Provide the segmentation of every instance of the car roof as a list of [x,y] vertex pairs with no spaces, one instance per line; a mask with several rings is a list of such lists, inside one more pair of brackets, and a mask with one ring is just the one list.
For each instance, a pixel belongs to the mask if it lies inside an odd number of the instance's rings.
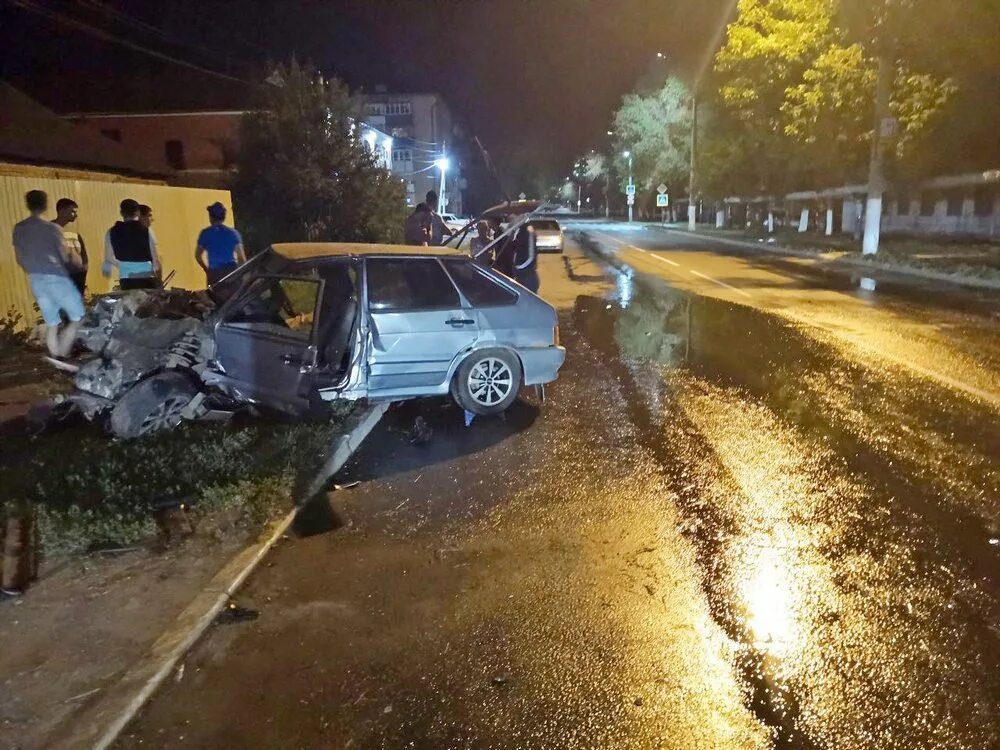
[[275,243],[270,248],[276,253],[290,260],[301,260],[326,257],[349,257],[372,256],[420,256],[443,257],[469,257],[467,252],[450,247],[438,246],[423,246],[388,244],[348,243]]

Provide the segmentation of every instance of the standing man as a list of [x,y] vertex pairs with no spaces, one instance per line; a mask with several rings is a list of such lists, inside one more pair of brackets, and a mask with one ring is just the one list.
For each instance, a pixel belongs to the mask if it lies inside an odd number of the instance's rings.
[[427,246],[431,236],[431,211],[426,203],[419,203],[406,219],[404,225],[404,242],[408,245]]
[[427,192],[425,201],[430,211],[431,231],[430,246],[438,246],[442,244],[444,235],[452,236],[453,232],[447,227],[442,218],[436,210],[439,201],[439,197],[436,191],[432,190]]
[[[46,344],[51,357],[46,358],[61,369],[76,369],[63,361],[69,356],[79,324],[85,312],[82,296],[70,278],[67,268],[63,232],[57,224],[47,221],[42,217],[48,208],[48,196],[41,190],[31,190],[24,197],[31,216],[14,225],[13,242],[17,262],[27,274],[32,291],[46,326]],[[61,313],[65,313],[69,323],[60,331]]]
[[88,256],[82,236],[78,232],[67,230],[67,225],[76,221],[78,217],[78,204],[70,198],[60,198],[56,204],[56,217],[53,222],[61,228],[63,235],[69,276],[80,292],[81,296],[85,294],[87,275],[89,265]]
[[105,255],[102,272],[105,277],[111,278],[113,266],[118,268],[121,289],[150,288],[156,286],[160,265],[154,242],[147,227],[139,221],[139,203],[132,199],[124,199],[119,206],[122,219],[109,229],[105,237]]
[[238,231],[224,224],[227,213],[226,207],[219,201],[207,207],[210,225],[200,232],[196,245],[195,260],[205,271],[209,287],[230,273],[240,264],[245,262],[246,258],[241,236]]

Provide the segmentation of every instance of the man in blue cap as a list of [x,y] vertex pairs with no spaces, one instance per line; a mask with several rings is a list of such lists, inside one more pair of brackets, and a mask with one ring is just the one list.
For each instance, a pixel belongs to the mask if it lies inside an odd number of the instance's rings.
[[223,278],[246,260],[242,239],[238,231],[224,224],[227,213],[226,207],[219,201],[207,207],[210,225],[200,232],[196,245],[195,260],[205,271],[209,287]]

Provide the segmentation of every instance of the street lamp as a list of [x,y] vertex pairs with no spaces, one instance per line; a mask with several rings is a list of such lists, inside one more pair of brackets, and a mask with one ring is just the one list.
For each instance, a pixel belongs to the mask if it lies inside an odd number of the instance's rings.
[[628,220],[631,224],[633,220],[633,204],[634,200],[632,168],[632,155],[630,151],[626,151],[622,154],[628,161],[629,177],[628,181],[629,189],[627,192],[628,210]]
[[440,178],[438,200],[438,206],[437,211],[439,214],[444,212],[445,206],[444,202],[445,198],[445,175],[450,165],[450,161],[446,156],[442,156],[434,161],[434,165],[440,170]]

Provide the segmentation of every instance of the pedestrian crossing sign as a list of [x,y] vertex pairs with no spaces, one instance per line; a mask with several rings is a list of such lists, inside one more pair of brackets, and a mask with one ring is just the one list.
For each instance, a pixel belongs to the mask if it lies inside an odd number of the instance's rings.
[[658,194],[656,197],[656,207],[669,207],[669,196],[666,194]]

